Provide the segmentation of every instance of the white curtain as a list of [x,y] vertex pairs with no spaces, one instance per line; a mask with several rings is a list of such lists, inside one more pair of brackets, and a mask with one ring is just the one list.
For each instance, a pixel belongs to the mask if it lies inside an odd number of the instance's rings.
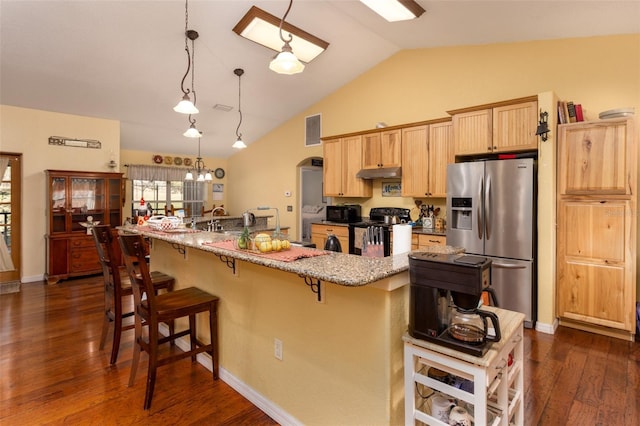
[[130,180],[162,181],[183,181],[185,177],[187,169],[183,168],[148,165],[132,165],[128,165],[127,176]]
[[[12,259],[7,246],[4,240],[4,235],[0,235],[0,271],[10,271],[15,269]],[[0,180],[4,174],[8,166],[9,162],[9,158],[3,157],[0,160]]]

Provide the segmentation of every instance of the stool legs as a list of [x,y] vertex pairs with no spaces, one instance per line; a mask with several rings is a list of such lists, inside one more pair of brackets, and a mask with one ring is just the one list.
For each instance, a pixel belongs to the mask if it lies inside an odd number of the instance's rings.
[[210,339],[212,348],[210,353],[212,360],[212,367],[213,379],[216,380],[219,378],[219,373],[218,369],[219,365],[218,358],[218,333],[217,310],[217,303],[213,303],[210,307],[209,311],[210,333]]

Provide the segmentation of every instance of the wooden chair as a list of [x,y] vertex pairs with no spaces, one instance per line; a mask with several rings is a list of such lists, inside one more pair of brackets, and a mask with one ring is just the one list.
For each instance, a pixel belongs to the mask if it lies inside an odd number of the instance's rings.
[[165,212],[165,216],[175,216],[177,211],[182,210],[184,210],[184,213],[185,217],[191,217],[191,209],[189,206],[182,208],[177,208],[173,206],[173,204],[169,205],[171,206],[165,206],[164,208]]
[[[148,372],[144,405],[144,409],[150,409],[154,390],[157,367],[188,357],[195,363],[197,353],[207,352],[211,355],[212,361],[213,379],[218,380],[217,305],[219,298],[195,287],[189,287],[158,295],[154,294],[151,278],[147,265],[144,261],[145,252],[142,235],[120,235],[119,240],[124,259],[132,284],[135,309],[135,345],[129,381],[129,387],[134,383],[141,351],[143,350],[149,354]],[[159,345],[187,335],[190,337],[190,351],[174,353],[159,355]],[[159,337],[158,323],[189,316],[189,328],[180,332],[170,331],[167,337]],[[210,344],[205,344],[196,337],[196,313],[209,312]],[[148,323],[148,341],[143,338],[142,331],[143,322]]]
[[[134,324],[123,325],[124,319],[133,315],[133,311],[123,312],[123,302],[127,302],[126,298],[130,298],[133,294],[130,281],[125,269],[121,266],[121,255],[119,245],[109,225],[99,225],[92,228],[94,240],[103,272],[105,301],[104,318],[99,347],[103,351],[111,323],[114,327],[110,364],[115,364],[118,356],[122,331],[134,328]],[[154,270],[151,274],[154,290],[164,289],[171,292],[175,282],[173,277]],[[170,328],[174,329],[173,324],[169,324]]]

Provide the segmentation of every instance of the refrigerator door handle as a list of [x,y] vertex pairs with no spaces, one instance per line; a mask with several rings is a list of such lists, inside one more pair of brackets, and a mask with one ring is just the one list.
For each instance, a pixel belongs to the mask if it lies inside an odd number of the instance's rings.
[[486,177],[485,193],[484,200],[485,212],[484,216],[485,228],[485,239],[488,240],[491,238],[491,234],[492,226],[490,218],[491,216],[491,177]]
[[483,239],[484,221],[483,214],[482,197],[484,190],[484,178],[481,178],[479,182],[478,195],[477,199],[478,201],[476,210],[477,214],[478,222],[478,239]]
[[494,261],[493,261],[491,265],[493,267],[497,267],[507,269],[525,269],[527,265],[519,264],[514,264],[502,263]]

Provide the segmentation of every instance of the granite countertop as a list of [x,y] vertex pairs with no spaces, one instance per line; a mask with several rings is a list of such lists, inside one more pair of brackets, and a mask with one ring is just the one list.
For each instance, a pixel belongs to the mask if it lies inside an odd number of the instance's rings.
[[[197,249],[264,266],[346,286],[363,286],[392,276],[408,270],[408,253],[380,258],[365,257],[327,251],[325,255],[299,259],[288,262],[269,259],[263,255],[246,251],[229,250],[204,244],[224,241],[233,238],[233,233],[202,231],[198,232],[170,233],[159,232],[135,226],[119,227],[121,231],[137,233],[156,239],[183,246]],[[430,251],[435,250],[439,253],[461,253],[463,249],[446,246],[437,246],[420,251]],[[316,250],[307,247],[306,250]]]

